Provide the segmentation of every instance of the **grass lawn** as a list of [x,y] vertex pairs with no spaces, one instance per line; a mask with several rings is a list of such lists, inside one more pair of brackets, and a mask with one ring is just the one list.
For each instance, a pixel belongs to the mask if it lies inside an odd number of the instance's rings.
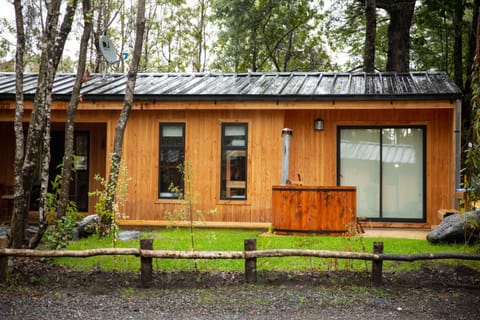
[[[394,254],[433,253],[437,252],[480,253],[480,245],[470,246],[459,244],[431,244],[425,240],[416,240],[392,238],[379,238],[315,236],[281,236],[263,233],[254,230],[206,229],[194,229],[195,251],[243,251],[244,240],[256,238],[257,242],[257,249],[305,249],[362,252],[373,252],[373,242],[378,241],[384,242],[384,252]],[[258,258],[257,263],[257,270],[276,270],[309,271],[348,270],[369,271],[371,267],[371,262],[359,260],[317,258],[311,257],[284,257],[282,258]],[[140,259],[132,256],[99,256],[86,258],[56,258],[53,262],[76,269],[85,270],[99,268],[103,270],[140,271]],[[171,250],[191,250],[191,237],[189,229],[168,228],[152,232],[142,232],[141,238],[154,238],[154,249]],[[244,259],[220,259],[218,260],[196,260],[197,268],[202,271],[244,271]],[[400,271],[414,269],[426,264],[451,263],[470,265],[480,267],[480,261],[468,261],[437,260],[433,261],[405,262],[384,261],[384,271]],[[194,270],[194,261],[190,259],[153,259],[153,269],[167,271]],[[71,242],[67,248],[71,250],[79,250],[99,248],[113,248],[113,243],[111,238],[100,239],[95,235],[89,238]],[[116,240],[116,248],[139,248],[139,239],[127,241]]]

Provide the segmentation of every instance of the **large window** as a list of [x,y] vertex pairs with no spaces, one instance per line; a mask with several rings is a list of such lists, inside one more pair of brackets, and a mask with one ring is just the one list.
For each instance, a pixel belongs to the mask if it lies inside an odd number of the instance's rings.
[[185,125],[182,123],[160,123],[160,130],[159,167],[159,198],[177,198],[181,195],[172,190],[172,186],[178,189],[183,190],[184,185],[182,173],[179,169],[179,165],[183,165],[185,152]]
[[339,165],[338,180],[339,185],[352,185],[357,187],[357,216],[366,217],[372,220],[425,221],[425,215],[425,131],[424,127],[392,127],[370,128],[352,128],[344,127],[339,129]]
[[233,200],[245,200],[247,197],[247,156],[248,126],[244,123],[224,123],[222,126],[222,139],[221,162],[221,169],[220,198],[224,200],[232,199]]

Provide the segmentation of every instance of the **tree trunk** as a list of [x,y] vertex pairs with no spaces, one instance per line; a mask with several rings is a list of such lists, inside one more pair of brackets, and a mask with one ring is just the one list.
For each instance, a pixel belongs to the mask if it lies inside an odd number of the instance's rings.
[[83,0],[83,10],[84,26],[80,44],[80,50],[76,76],[71,98],[67,111],[65,127],[65,137],[64,150],[63,167],[61,189],[60,198],[57,205],[57,219],[63,218],[65,216],[67,204],[69,200],[70,183],[72,176],[72,172],[74,148],[74,124],[76,112],[80,98],[80,90],[83,82],[88,80],[88,69],[86,73],[86,65],[88,41],[93,27],[93,23],[90,15],[92,12],[90,0]]
[[[57,219],[62,219],[65,215],[66,207],[69,200],[69,191],[72,168],[73,143],[74,131],[74,119],[77,106],[79,101],[81,84],[84,80],[84,73],[86,62],[86,55],[88,40],[90,35],[92,23],[90,15],[91,11],[90,0],[83,0],[83,7],[85,24],[80,46],[80,53],[76,79],[72,93],[71,101],[67,110],[67,117],[65,129],[65,149],[60,197],[57,201]],[[42,237],[48,226],[46,218],[47,209],[45,204],[41,203],[39,207],[39,230],[29,242],[29,247],[34,248],[38,245]],[[44,160],[44,169],[42,175],[46,175],[47,186],[42,186],[42,195],[47,192],[48,182],[48,172],[50,160],[46,153]],[[44,142],[44,150],[49,150],[50,142],[50,131],[46,130]],[[68,28],[65,28],[65,39],[69,32]],[[45,201],[43,195],[40,201]],[[62,42],[61,40],[59,45],[63,46]],[[76,1],[71,3],[76,5]],[[73,12],[70,9],[69,13]],[[53,74],[56,72],[53,70]]]
[[117,187],[120,168],[120,164],[122,155],[123,141],[124,133],[133,102],[135,86],[142,49],[145,26],[145,0],[139,0],[137,6],[136,31],[136,36],[131,65],[127,77],[127,81],[123,107],[117,123],[114,140],[114,149],[112,154],[110,172],[106,190],[107,196],[107,201],[105,211],[113,216],[102,217],[100,234],[103,235],[107,233],[110,226],[114,221],[114,204]]
[[[24,243],[24,233],[27,222],[31,191],[35,177],[35,172],[40,162],[42,147],[42,142],[45,138],[45,134],[49,135],[49,129],[45,132],[50,115],[51,94],[55,72],[61,57],[68,33],[70,32],[77,0],[68,3],[64,19],[57,33],[61,0],[47,2],[47,14],[45,22],[45,28],[42,37],[42,46],[36,90],[25,148],[23,159],[15,158],[15,188],[14,211],[12,217],[10,246],[16,248],[22,247]],[[20,19],[17,14],[22,14],[21,7],[15,1],[16,19]],[[19,134],[16,129],[17,149],[16,153],[20,154],[18,150],[19,144]],[[41,214],[45,209],[44,199],[39,210]],[[48,185],[48,176],[43,173],[42,177]],[[43,188],[42,197],[46,197],[46,188]],[[16,122],[19,115],[18,100]]]
[[388,28],[388,42],[387,63],[386,70],[393,72],[409,72],[410,52],[410,31],[416,0],[406,0],[401,2],[390,0],[377,0],[377,7],[384,9],[390,14],[390,22]]
[[26,206],[21,202],[25,201],[23,182],[22,170],[24,155],[24,140],[23,125],[24,103],[23,86],[25,37],[23,15],[23,10],[21,1],[15,1],[14,4],[15,9],[16,29],[17,40],[16,45],[16,61],[15,65],[16,79],[16,106],[14,127],[16,144],[15,149],[14,171],[14,209],[11,222],[11,231],[10,246],[16,248],[20,248],[23,242],[24,224],[24,219],[25,211],[16,210],[15,207],[22,208]]
[[464,85],[463,80],[463,53],[462,28],[464,12],[464,1],[458,0],[455,3],[454,22],[454,50],[453,54],[454,72],[454,80],[458,87],[463,89]]
[[462,110],[462,126],[464,130],[468,130],[467,134],[463,135],[464,137],[464,144],[471,141],[472,133],[471,131],[473,118],[472,111],[472,105],[471,101],[472,91],[472,79],[473,65],[475,57],[476,47],[477,31],[477,27],[479,18],[480,8],[480,0],[475,0],[473,9],[472,20],[469,35],[468,51],[466,69],[466,79],[464,88],[465,98],[463,99]]
[[198,3],[198,16],[199,20],[196,31],[196,39],[197,43],[195,44],[196,50],[195,60],[193,64],[193,67],[196,72],[203,72],[205,68],[205,58],[206,43],[205,39],[206,19],[206,15],[207,5],[206,0],[199,0]]
[[46,108],[46,93],[48,78],[49,64],[51,61],[49,54],[52,47],[56,32],[55,26],[58,19],[58,12],[60,5],[60,1],[50,3],[48,10],[42,42],[43,46],[41,56],[36,90],[25,150],[25,155],[21,174],[22,180],[21,190],[16,190],[15,193],[19,195],[14,198],[14,211],[12,216],[11,237],[10,247],[18,248],[24,246],[24,231],[27,223],[30,195],[34,179],[34,174],[39,162],[39,158],[41,154],[41,142],[45,126]]
[[364,53],[364,59],[363,68],[365,72],[375,72],[375,65],[376,33],[376,0],[366,0],[365,10],[366,24],[365,42]]

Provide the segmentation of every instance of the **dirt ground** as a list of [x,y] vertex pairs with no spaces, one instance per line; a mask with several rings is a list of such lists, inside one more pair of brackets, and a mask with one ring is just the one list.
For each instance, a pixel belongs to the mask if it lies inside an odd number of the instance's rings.
[[411,272],[393,273],[384,273],[382,286],[373,285],[370,273],[345,271],[297,272],[263,271],[258,273],[256,284],[247,284],[242,272],[155,272],[152,287],[140,288],[140,276],[137,272],[75,271],[62,268],[40,259],[26,258],[16,258],[13,264],[7,284],[0,284],[0,319],[7,319],[174,319],[386,319],[480,319],[480,271],[475,268],[459,265],[433,264]]

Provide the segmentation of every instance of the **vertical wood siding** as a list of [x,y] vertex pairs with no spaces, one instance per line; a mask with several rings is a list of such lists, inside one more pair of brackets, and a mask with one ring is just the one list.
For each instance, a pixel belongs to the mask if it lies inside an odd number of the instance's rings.
[[[437,101],[381,103],[353,102],[330,104],[323,102],[292,102],[276,104],[271,102],[220,102],[206,110],[207,103],[156,102],[144,102],[136,104],[129,120],[125,134],[123,155],[131,180],[129,184],[128,199],[124,212],[130,220],[164,220],[168,211],[183,208],[179,201],[158,199],[158,174],[159,122],[184,122],[186,126],[186,158],[192,169],[191,177],[195,208],[205,213],[212,208],[218,211],[214,216],[204,215],[204,220],[232,222],[272,222],[272,186],[280,183],[282,148],[281,129],[287,126],[293,130],[289,175],[290,179],[297,180],[299,174],[304,185],[321,186],[335,186],[337,177],[337,126],[398,126],[421,125],[426,127],[426,178],[427,222],[424,226],[438,224],[437,209],[454,207],[455,184],[454,105],[448,102]],[[247,200],[219,200],[221,136],[221,122],[248,122],[248,164]],[[84,102],[77,114],[77,122],[83,125],[99,123],[91,126],[91,189],[98,187],[92,176],[97,173],[104,176],[108,173],[109,155],[113,147],[113,139],[121,102]],[[13,181],[12,167],[14,142],[1,141],[1,150],[8,150],[7,157],[0,157],[0,167],[8,169],[0,173],[0,183]],[[52,121],[61,123],[64,119],[63,103],[53,112]],[[5,125],[0,122],[0,135],[13,137],[12,124]],[[325,119],[324,131],[314,131],[313,123],[316,118]],[[0,121],[13,121],[13,114],[8,110],[0,110]],[[89,207],[93,213],[93,200]]]
[[339,187],[333,186],[329,187],[301,186],[273,186],[272,202],[273,222],[273,227],[275,231],[290,234],[298,233],[336,235],[342,235],[346,233],[348,225],[353,225],[356,221],[356,187]]

